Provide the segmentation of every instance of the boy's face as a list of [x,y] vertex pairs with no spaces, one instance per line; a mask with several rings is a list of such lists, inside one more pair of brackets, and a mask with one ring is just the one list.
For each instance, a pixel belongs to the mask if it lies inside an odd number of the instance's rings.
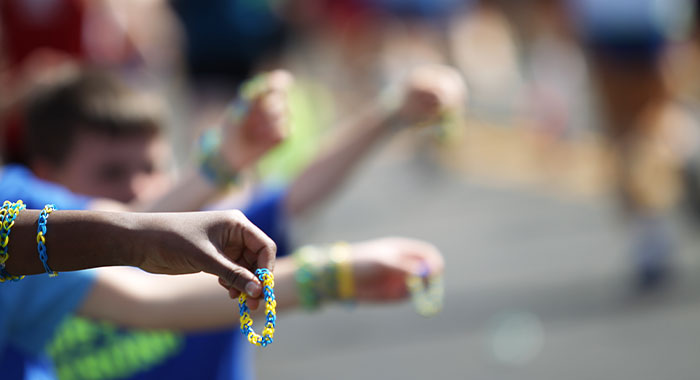
[[142,135],[123,137],[116,137],[90,132],[77,134],[70,152],[64,163],[56,167],[44,177],[63,185],[73,192],[96,197],[107,198],[123,202],[144,201],[161,195],[170,185],[170,179],[166,167],[170,152],[167,144],[161,136]]

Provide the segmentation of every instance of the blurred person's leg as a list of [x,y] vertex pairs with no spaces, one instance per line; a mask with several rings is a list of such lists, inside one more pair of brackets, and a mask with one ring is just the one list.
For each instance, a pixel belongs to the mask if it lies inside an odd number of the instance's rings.
[[669,40],[669,26],[651,20],[656,17],[678,14],[676,3],[665,3],[661,6],[654,5],[652,1],[620,1],[613,4],[596,0],[568,0],[569,8],[576,23],[581,41],[590,54],[593,77],[599,89],[598,98],[604,118],[604,129],[617,157],[617,185],[625,215],[629,217],[632,237],[631,249],[635,274],[635,282],[641,291],[656,288],[670,278],[675,241],[668,217],[679,200],[682,166],[686,157],[684,143],[691,139],[687,123],[677,121],[686,119],[686,114],[671,95],[665,82],[660,67],[660,61]]
[[[674,120],[674,113],[679,112],[668,95],[655,60],[639,59],[617,59],[604,55],[593,54],[593,72],[600,89],[600,98],[606,118],[606,132],[617,157],[617,185],[623,211],[630,218],[631,236],[631,251],[635,273],[635,283],[642,290],[656,287],[670,278],[672,255],[674,251],[673,234],[669,226],[668,215],[679,199],[680,171],[683,160],[679,144],[685,132]],[[680,141],[673,136],[681,135]]]

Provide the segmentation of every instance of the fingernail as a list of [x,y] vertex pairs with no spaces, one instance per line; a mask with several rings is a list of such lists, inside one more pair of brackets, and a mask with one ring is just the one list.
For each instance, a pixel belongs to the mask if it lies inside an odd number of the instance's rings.
[[259,285],[254,282],[250,282],[246,284],[245,289],[246,293],[251,296],[254,296],[259,289]]

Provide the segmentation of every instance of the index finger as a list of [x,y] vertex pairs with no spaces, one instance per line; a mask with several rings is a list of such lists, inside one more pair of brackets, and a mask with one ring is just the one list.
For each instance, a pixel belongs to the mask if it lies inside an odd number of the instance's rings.
[[241,238],[247,257],[244,258],[251,264],[256,264],[256,268],[266,268],[273,272],[274,268],[277,248],[275,242],[269,237],[265,233],[246,218],[241,224],[242,231]]
[[423,274],[434,275],[442,273],[444,270],[444,259],[439,250],[433,245],[427,242],[412,240],[403,240],[402,243],[406,252],[407,256],[417,261],[418,266],[415,269],[417,270],[417,274]]

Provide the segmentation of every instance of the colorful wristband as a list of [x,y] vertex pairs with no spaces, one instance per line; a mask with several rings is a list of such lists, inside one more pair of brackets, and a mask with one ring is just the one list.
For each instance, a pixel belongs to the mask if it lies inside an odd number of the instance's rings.
[[354,299],[355,291],[351,261],[350,245],[346,243],[337,243],[330,246],[321,247],[313,246],[306,246],[297,250],[293,255],[297,269],[295,275],[299,301],[303,308],[309,310],[317,310],[325,301],[348,301]]
[[5,201],[0,209],[0,219],[2,225],[0,229],[0,282],[11,281],[17,281],[25,277],[23,276],[14,276],[8,273],[5,267],[9,256],[8,248],[11,230],[20,211],[25,209],[26,207],[22,201],[13,202]]
[[334,265],[337,279],[337,295],[339,300],[350,300],[354,299],[355,293],[355,287],[352,270],[352,264],[350,260],[351,256],[350,245],[344,242],[340,242],[332,245],[330,255],[331,261]]
[[51,277],[55,277],[58,273],[55,271],[51,270],[48,264],[48,258],[45,237],[47,232],[47,228],[48,216],[55,210],[55,206],[52,204],[47,204],[40,213],[37,224],[38,224],[37,231],[37,238],[36,238],[39,257],[47,273]]
[[245,293],[241,292],[239,299],[239,306],[241,330],[242,334],[247,337],[248,341],[253,345],[265,347],[273,342],[275,326],[276,326],[276,300],[274,294],[274,275],[266,268],[256,269],[256,274],[263,285],[263,293],[265,301],[266,323],[261,335],[256,334],[252,328],[252,319],[250,315],[250,311],[246,303],[247,297]]
[[221,155],[220,131],[217,129],[210,129],[202,134],[199,141],[200,161],[200,171],[207,180],[218,187],[223,188],[227,188],[236,185],[240,182],[240,174],[230,168],[228,164]]
[[315,310],[319,308],[322,300],[322,296],[318,285],[321,281],[320,266],[316,264],[323,259],[323,254],[317,247],[311,246],[306,246],[297,250],[293,256],[295,262],[297,266],[297,270],[295,273],[295,277],[300,304],[305,310]]

